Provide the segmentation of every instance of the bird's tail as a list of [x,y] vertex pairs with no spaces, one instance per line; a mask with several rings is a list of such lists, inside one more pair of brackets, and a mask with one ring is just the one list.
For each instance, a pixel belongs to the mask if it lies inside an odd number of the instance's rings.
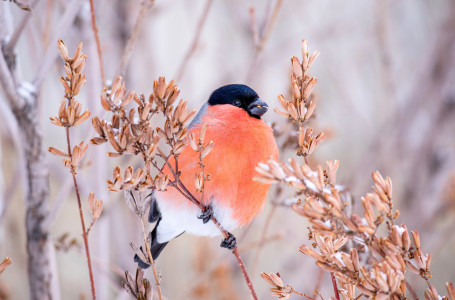
[[[161,252],[168,243],[168,242],[163,243],[159,243],[157,240],[157,229],[161,220],[161,218],[159,218],[153,230],[150,235],[151,235],[150,251],[152,256],[153,260],[156,260]],[[150,266],[140,258],[137,254],[134,257],[134,261],[137,262],[139,267],[143,269],[146,269]],[[141,249],[143,251],[142,246]]]

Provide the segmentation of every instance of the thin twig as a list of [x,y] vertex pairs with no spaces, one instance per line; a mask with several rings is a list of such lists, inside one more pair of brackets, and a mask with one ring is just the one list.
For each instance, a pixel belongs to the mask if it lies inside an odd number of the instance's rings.
[[[30,11],[29,11],[25,13],[17,26],[14,31],[4,48],[5,55],[8,55],[13,52],[14,49],[17,43],[31,16],[32,15]],[[34,0],[32,4],[30,4],[30,8],[34,8],[37,3],[40,0]]]
[[264,33],[261,38],[260,42],[257,46],[258,53],[259,52],[261,52],[269,39],[273,28],[276,22],[280,10],[283,2],[283,0],[277,0],[273,10],[272,15],[267,25]]
[[[92,298],[96,299],[95,287],[92,268],[88,243],[87,231],[86,231],[82,208],[81,200],[79,191],[76,178],[76,173],[75,168],[71,165],[71,172],[75,189],[77,199],[81,222],[82,229],[82,233],[86,254],[89,271],[89,274],[91,286]],[[68,156],[70,161],[72,161],[72,156],[69,131],[69,127],[66,127],[66,132],[68,151]]]
[[179,66],[175,79],[177,82],[180,81],[183,76],[187,66],[188,61],[189,61],[195,52],[201,35],[202,30],[207,19],[208,14],[211,6],[213,2],[213,0],[207,0],[206,5],[205,3],[204,9],[198,21],[198,22],[194,36],[190,47],[186,53]]
[[295,290],[291,287],[290,286],[290,290],[291,292],[301,296],[305,298],[310,300],[314,300],[314,298],[310,297],[303,293],[301,293]]
[[272,207],[268,214],[266,218],[265,224],[263,228],[256,252],[254,256],[252,271],[255,274],[258,266],[260,255],[266,240],[266,236],[270,227],[271,223],[272,220],[277,208],[276,202],[272,202]]
[[[176,180],[177,176],[174,170],[168,160],[165,160],[165,163],[168,167],[172,174],[174,178],[176,183],[180,189],[178,189],[182,194],[184,196],[196,205],[202,210],[206,209],[204,205],[191,194],[191,193],[179,179]],[[237,260],[238,264],[241,269],[243,275],[253,298],[256,300],[258,299],[253,286],[246,269],[243,261],[236,246],[232,251]],[[231,235],[228,231],[224,229],[217,219],[213,215],[211,220],[218,228],[224,237],[227,238]],[[160,154],[162,158],[165,155]]]
[[104,69],[102,54],[99,36],[98,31],[98,27],[97,27],[93,0],[90,0],[91,19],[92,23],[92,27],[96,43],[99,61],[100,73],[103,86],[106,84]]
[[256,294],[252,283],[250,279],[244,264],[242,259],[238,251],[238,250],[236,246],[232,251],[232,252],[235,256],[240,267],[247,284],[251,294],[254,299],[257,300],[258,298]]
[[10,105],[14,109],[20,109],[24,107],[26,100],[22,97],[20,97],[16,89],[16,83],[15,83],[11,72],[8,66],[3,52],[0,47],[0,82],[6,95],[6,97]]
[[418,300],[419,299],[416,293],[408,281],[406,279],[406,286],[409,291],[411,295],[414,300]]
[[141,215],[140,220],[141,222],[143,235],[147,253],[148,255],[149,262],[152,268],[156,284],[156,287],[158,292],[158,296],[160,300],[162,300],[162,294],[161,289],[160,280],[155,267],[155,263],[153,259],[147,237],[144,222],[142,217]]
[[153,5],[155,2],[155,0],[142,0],[141,7],[132,30],[128,41],[124,49],[121,60],[117,69],[116,74],[114,78],[124,75],[126,73],[126,69],[136,42],[138,35],[140,27],[141,28],[147,12]]
[[333,272],[330,273],[333,287],[335,295],[336,300],[340,300],[339,293],[338,291],[336,279]]
[[[55,27],[57,29],[51,41],[52,42],[57,41],[63,34],[73,22],[76,17],[83,2],[82,0],[73,0],[67,5],[65,5],[66,9],[64,13]],[[55,58],[58,54],[55,47],[49,47],[41,60],[35,79],[33,80],[33,84],[38,91],[43,82],[49,70],[54,62]]]
[[[255,52],[248,71],[247,73],[246,80],[247,82],[251,78],[259,57],[259,55],[263,50],[266,44],[270,37],[273,28],[276,22],[280,10],[283,2],[283,0],[277,0],[273,9],[271,17],[266,24],[264,32],[260,33],[258,32],[257,25],[255,17],[255,12],[254,8],[250,8],[250,16],[251,28],[253,35],[253,39],[255,46]],[[266,19],[269,16],[265,16]]]

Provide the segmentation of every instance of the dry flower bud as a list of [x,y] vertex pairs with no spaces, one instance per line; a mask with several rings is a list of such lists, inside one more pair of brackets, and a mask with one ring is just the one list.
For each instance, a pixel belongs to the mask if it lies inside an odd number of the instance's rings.
[[314,101],[310,101],[308,108],[304,116],[304,120],[308,120],[313,114],[315,107],[315,103]]
[[0,274],[10,265],[12,264],[12,260],[8,257],[6,257],[0,265]]
[[421,246],[420,245],[420,238],[417,230],[415,230],[411,232],[412,236],[413,236],[414,244],[415,245],[417,250],[420,250]]
[[284,284],[278,272],[276,275],[275,273],[271,273],[267,274],[264,272],[263,273],[262,271],[261,276],[265,281],[271,285],[281,288],[285,287],[284,286]]
[[102,207],[103,203],[102,200],[95,200],[94,197],[94,193],[90,193],[88,198],[89,208],[94,220],[98,219],[100,216],[102,211]]
[[455,288],[452,282],[447,282],[446,285],[449,298],[449,299],[454,300],[455,300]]
[[73,60],[77,59],[80,55],[82,52],[82,48],[83,44],[81,41],[78,45],[73,58],[71,59]]
[[90,115],[90,113],[87,109],[83,114],[76,118],[75,123],[74,121],[73,126],[76,126],[81,124],[85,121],[87,120]]
[[82,87],[85,83],[86,82],[86,78],[85,73],[79,80],[76,84],[77,85],[73,86],[73,96],[74,96],[78,95]]
[[[82,69],[79,70],[82,71],[83,67],[85,64],[87,57],[87,56],[83,54],[79,56],[75,59],[75,60],[71,65],[72,69],[75,70],[82,66]],[[77,72],[77,71],[75,72],[79,74],[82,72]]]
[[291,116],[289,114],[284,112],[277,108],[274,108],[273,111],[279,115],[284,116],[282,117],[287,117]]
[[431,287],[427,289],[424,293],[425,295],[425,299],[432,300],[438,300],[443,298],[441,297],[440,297],[435,287],[436,286],[431,285]]
[[299,59],[296,57],[294,55],[291,59],[291,61],[293,72],[297,78],[299,78],[303,77],[303,73],[302,66],[300,63]]
[[69,60],[68,54],[68,50],[66,46],[62,40],[58,40],[58,47],[59,53],[63,60],[67,61],[68,60]]
[[59,156],[63,156],[65,157],[69,155],[66,152],[55,147],[50,147],[49,146],[48,151],[55,155]]
[[195,185],[196,189],[198,192],[202,192],[204,181],[204,177],[202,172],[195,174]]
[[309,58],[308,65],[308,67],[309,69],[316,60],[320,54],[320,51],[316,50],[315,50]]
[[154,81],[154,87],[153,85],[154,90],[154,94],[155,94],[157,98],[161,100],[164,99],[165,91],[166,93],[166,88],[165,77],[159,77],[158,81]]
[[298,113],[296,108],[294,104],[289,102],[287,104],[287,110],[290,115],[294,120],[298,120]]
[[330,272],[337,272],[339,271],[335,268],[324,262],[318,261],[316,261],[316,264],[317,266],[325,271]]
[[194,151],[198,151],[198,145],[196,143],[194,133],[190,133],[188,140],[189,140],[189,143],[191,147]]
[[204,159],[210,152],[213,148],[214,144],[213,141],[210,141],[204,148],[202,151],[201,155],[201,159]]
[[65,94],[65,95],[69,95],[71,94],[71,90],[70,87],[64,77],[61,77],[60,80],[64,88]]
[[207,129],[207,124],[205,123],[203,124],[202,124],[199,137],[199,144],[202,145],[203,145],[205,137],[205,136]]
[[304,72],[308,67],[308,55],[309,53],[308,48],[308,44],[307,40],[302,40],[301,50],[302,50],[302,65]]
[[169,182],[169,177],[166,175],[162,176],[158,176],[155,178],[155,182],[156,188],[158,191],[166,191],[166,188]]
[[307,84],[304,89],[303,98],[304,100],[308,99],[313,89],[317,82],[317,78],[313,77],[312,77]]

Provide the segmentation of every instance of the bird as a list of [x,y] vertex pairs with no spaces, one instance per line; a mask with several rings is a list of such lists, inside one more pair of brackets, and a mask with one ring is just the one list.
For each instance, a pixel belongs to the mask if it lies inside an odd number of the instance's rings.
[[[206,182],[202,202],[207,209],[203,211],[174,188],[169,186],[165,191],[153,191],[148,220],[156,225],[150,235],[150,247],[152,258],[156,260],[168,242],[186,232],[194,235],[214,237],[222,233],[210,219],[213,215],[228,233],[239,227],[248,225],[263,208],[270,186],[253,180],[256,173],[255,168],[258,163],[271,159],[278,160],[278,149],[271,127],[261,118],[268,110],[268,104],[261,99],[253,89],[243,84],[229,84],[215,90],[188,126],[188,132],[194,134],[197,141],[202,125],[206,124],[205,141],[213,141],[214,145],[212,150],[203,160],[205,174],[210,174],[210,179]],[[193,195],[198,196],[195,185],[195,174],[199,172],[199,154],[187,145],[178,156],[179,178],[183,184]],[[220,246],[232,250],[236,245],[235,237],[231,235],[222,241]],[[149,266],[136,255],[134,259],[142,269]],[[165,173],[172,177],[168,170],[164,169]]]

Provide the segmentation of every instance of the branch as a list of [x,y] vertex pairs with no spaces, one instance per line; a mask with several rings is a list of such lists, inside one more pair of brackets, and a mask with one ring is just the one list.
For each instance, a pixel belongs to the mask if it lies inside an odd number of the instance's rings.
[[[95,287],[94,283],[93,274],[90,256],[90,252],[89,250],[87,232],[85,227],[85,223],[83,214],[81,201],[77,181],[75,176],[76,172],[74,167],[71,167],[71,172],[77,199],[82,229],[82,234],[84,242],[85,249],[89,272],[91,287],[92,299],[96,299]],[[69,127],[66,127],[66,133],[69,159],[72,160],[72,153],[71,149],[69,131]]]
[[130,37],[124,49],[121,60],[117,69],[116,74],[114,78],[117,78],[118,76],[122,76],[126,73],[126,69],[136,42],[138,36],[139,28],[141,28],[147,12],[154,4],[156,0],[142,0],[141,7],[135,23],[131,32]]
[[[277,0],[277,1],[272,12],[272,15],[268,22],[264,22],[265,26],[265,32],[262,32],[260,38],[255,18],[255,12],[254,8],[250,8],[250,20],[252,33],[255,46],[255,51],[252,61],[251,59],[251,64],[247,73],[246,80],[244,81],[249,81],[252,76],[253,70],[254,70],[260,53],[261,53],[270,37],[273,27],[275,24],[278,17],[279,12],[281,8],[283,0]],[[267,18],[267,16],[264,17]]]
[[179,66],[177,74],[175,77],[175,79],[177,82],[181,80],[186,69],[187,64],[193,55],[197,47],[201,33],[208,15],[211,5],[213,2],[213,0],[207,0],[203,11],[199,19],[193,39],[190,48],[189,48]]
[[25,106],[25,99],[19,96],[17,89],[17,85],[14,81],[13,77],[6,61],[3,51],[2,52],[0,48],[0,82],[2,85],[9,103],[11,107],[15,110],[20,109]]
[[336,279],[333,272],[330,273],[333,287],[335,295],[336,300],[340,300],[339,293],[338,291]]
[[147,254],[154,276],[159,299],[162,300],[162,294],[161,289],[160,280],[155,267],[155,263],[152,256],[149,243],[147,239],[144,222],[142,216],[140,218],[141,223],[144,241],[146,248]]
[[[9,40],[3,49],[5,55],[9,55],[12,54],[15,47],[17,43],[31,16],[31,11],[28,11],[22,18],[18,25],[15,29]],[[39,0],[34,0],[32,4],[29,5],[31,9],[35,7]]]
[[[202,210],[204,211],[206,208],[201,202],[194,197],[178,178],[174,170],[168,161],[166,160],[166,164],[169,168],[174,177],[176,184],[181,188],[177,190],[179,190],[182,194],[184,196],[196,205]],[[258,298],[255,292],[254,288],[244,264],[244,263],[240,255],[236,246],[232,251],[232,252],[236,258],[251,294],[254,299],[257,300]],[[211,220],[218,228],[224,237],[227,238],[232,235],[232,234],[225,230],[217,219],[213,215]],[[182,192],[183,189],[183,194]]]
[[99,61],[100,73],[103,87],[106,83],[104,69],[102,54],[98,32],[98,28],[96,22],[94,7],[93,0],[90,0],[91,19],[92,23],[92,28],[93,30],[96,43]]
[[[78,13],[79,9],[83,2],[82,0],[73,0],[66,6],[66,10],[65,12],[56,26],[57,30],[53,37],[50,41],[52,43],[57,42],[63,34],[67,31],[68,27],[72,24]],[[33,82],[34,85],[38,90],[43,82],[45,77],[48,73],[57,55],[57,50],[53,47],[49,47],[47,51],[43,56],[41,63],[38,68],[37,74]]]

